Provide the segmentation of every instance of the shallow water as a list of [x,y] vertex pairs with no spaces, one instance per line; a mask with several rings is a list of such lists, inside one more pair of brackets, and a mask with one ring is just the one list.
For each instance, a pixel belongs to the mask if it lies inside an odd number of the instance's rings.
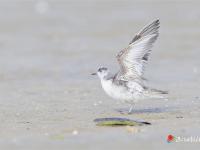
[[[200,29],[200,10],[198,1],[167,1],[163,2],[157,1],[109,1],[65,1],[61,0],[55,1],[12,1],[0,0],[0,7],[0,106],[0,149],[59,149],[106,149],[130,149],[134,148],[145,149],[153,149],[157,148],[168,149],[169,146],[166,141],[167,135],[171,134],[175,136],[200,136],[199,120],[200,97],[199,93],[200,73],[199,49]],[[114,72],[118,70],[118,65],[115,58],[117,52],[126,46],[137,31],[146,24],[157,18],[161,20],[160,36],[154,47],[145,75],[148,80],[148,85],[170,91],[168,101],[162,100],[147,101],[136,104],[132,115],[120,114],[118,110],[126,110],[129,106],[110,99],[102,90],[98,79],[89,75],[100,66],[106,66]],[[138,127],[137,132],[131,133],[125,128],[106,128],[96,127],[93,120],[102,117],[125,117],[144,120],[153,123],[147,127]],[[192,143],[172,143],[171,148],[195,148],[199,145]]]

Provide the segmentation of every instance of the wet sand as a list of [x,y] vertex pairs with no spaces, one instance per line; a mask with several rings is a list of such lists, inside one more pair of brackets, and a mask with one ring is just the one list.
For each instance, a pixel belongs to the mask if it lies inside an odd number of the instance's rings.
[[[78,1],[74,2],[61,0],[57,1],[12,1],[0,0],[0,113],[0,149],[35,149],[39,150],[68,149],[113,149],[117,150],[126,149],[191,149],[199,149],[199,143],[175,143],[168,144],[166,140],[169,134],[186,137],[193,136],[200,136],[200,108],[200,69],[199,52],[200,28],[200,10],[198,1],[167,1],[163,2],[157,1],[113,1]],[[101,88],[99,80],[91,75],[100,66],[106,66],[114,72],[118,70],[118,65],[115,58],[117,52],[126,46],[137,31],[146,24],[160,17],[161,26],[159,38],[154,47],[145,75],[148,80],[147,85],[169,91],[168,101],[160,100],[142,101],[136,104],[132,115],[119,114],[119,110],[128,110],[129,105],[118,102],[108,97]],[[126,127],[96,127],[93,120],[100,117],[126,117],[132,119],[146,120],[153,125],[130,128]]]

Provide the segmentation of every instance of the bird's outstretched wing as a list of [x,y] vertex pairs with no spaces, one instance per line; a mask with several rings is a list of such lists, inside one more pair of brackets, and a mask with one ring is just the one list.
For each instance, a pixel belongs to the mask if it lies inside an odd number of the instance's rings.
[[118,53],[117,58],[118,61],[120,66],[120,70],[117,76],[118,79],[127,81],[132,80],[141,80],[143,77],[144,67],[148,60],[153,44],[156,40],[159,34],[158,31],[160,22],[158,21],[160,20],[155,20],[150,24],[145,27],[138,33],[135,36],[129,44],[129,46]]

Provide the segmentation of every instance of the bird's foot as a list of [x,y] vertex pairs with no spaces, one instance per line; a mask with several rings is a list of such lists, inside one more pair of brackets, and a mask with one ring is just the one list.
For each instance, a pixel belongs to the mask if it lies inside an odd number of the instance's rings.
[[132,114],[133,107],[132,105],[129,109],[128,113],[129,115]]
[[128,109],[130,110],[125,109],[121,109],[117,110],[120,114],[128,115],[127,114],[129,115],[133,113],[132,110],[133,110],[133,106],[132,106]]

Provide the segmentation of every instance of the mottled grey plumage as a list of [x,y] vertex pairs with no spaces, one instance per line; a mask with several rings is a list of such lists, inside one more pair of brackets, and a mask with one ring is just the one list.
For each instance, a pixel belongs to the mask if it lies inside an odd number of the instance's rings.
[[[110,96],[115,99],[119,99],[130,103],[133,103],[137,101],[142,99],[153,98],[162,98],[161,94],[166,94],[167,92],[146,87],[143,82],[144,77],[143,76],[145,65],[147,62],[152,48],[154,43],[158,37],[159,33],[158,34],[159,24],[160,24],[159,20],[155,20],[150,24],[145,27],[139,32],[134,37],[129,44],[128,47],[122,50],[118,53],[117,58],[120,68],[119,72],[114,75],[110,75],[108,69],[104,67],[99,68],[97,72],[98,75],[101,81],[102,86],[106,93]],[[129,111],[129,113],[132,109],[132,106]]]
[[147,63],[149,55],[150,55],[151,49],[159,34],[158,32],[159,26],[159,20],[157,20],[148,25],[138,33],[136,35],[131,42],[130,42],[128,47],[119,52],[118,56],[117,54],[117,59],[120,66],[120,71],[118,74],[118,79],[125,80],[136,80],[134,79],[140,80],[142,79],[144,70],[144,65]]

